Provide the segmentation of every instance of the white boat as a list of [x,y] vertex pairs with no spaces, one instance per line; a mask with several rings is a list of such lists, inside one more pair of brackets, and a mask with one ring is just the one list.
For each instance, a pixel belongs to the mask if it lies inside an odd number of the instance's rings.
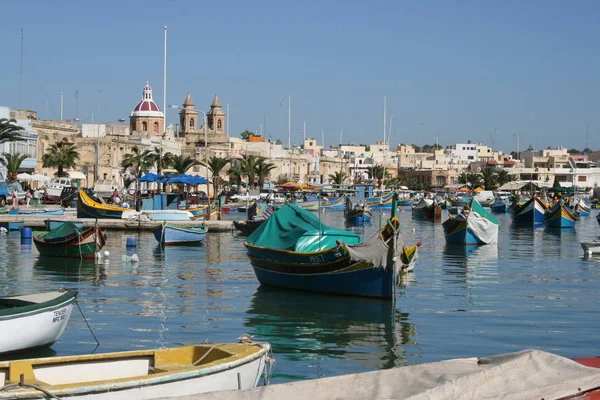
[[183,210],[142,210],[138,212],[134,210],[125,210],[122,214],[122,219],[130,219],[135,220],[139,219],[143,221],[145,220],[160,221],[190,221],[194,219],[194,216],[191,212]]
[[595,241],[585,242],[581,242],[581,245],[585,253],[590,254],[600,254],[600,240],[593,240]]
[[[32,359],[0,362],[0,382],[6,386],[0,392],[0,399],[39,399],[43,390],[48,398],[80,399],[141,400],[193,395],[208,392],[254,388],[259,383],[266,363],[271,364],[270,347],[267,343],[250,343],[227,344],[210,344],[153,350],[144,350],[99,354]],[[18,385],[22,379],[23,385]]]
[[74,186],[70,178],[54,178],[43,187],[44,193],[47,199],[56,201],[60,199],[61,194],[64,187],[70,186]]
[[592,367],[598,364],[594,359],[573,360],[538,350],[528,350],[484,358],[463,358],[346,375],[278,384],[248,390],[201,394],[192,398],[196,400],[303,400],[307,399],[382,400],[410,399],[415,400],[450,399],[592,399],[600,396],[600,369]]
[[111,179],[106,179],[102,180],[98,180],[94,185],[93,190],[94,194],[98,197],[105,198],[110,198],[113,194],[116,189],[119,193],[120,189],[116,181]]
[[[52,345],[63,333],[68,322],[77,293],[73,291],[57,291],[51,292],[0,298],[0,354],[13,353]],[[4,380],[0,379],[0,385]]]

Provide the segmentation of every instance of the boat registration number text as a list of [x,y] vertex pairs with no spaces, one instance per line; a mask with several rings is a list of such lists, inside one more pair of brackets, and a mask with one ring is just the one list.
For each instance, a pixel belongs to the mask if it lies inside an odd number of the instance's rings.
[[55,311],[54,312],[53,320],[52,322],[54,323],[59,322],[64,320],[66,316],[67,310],[66,308],[65,308]]

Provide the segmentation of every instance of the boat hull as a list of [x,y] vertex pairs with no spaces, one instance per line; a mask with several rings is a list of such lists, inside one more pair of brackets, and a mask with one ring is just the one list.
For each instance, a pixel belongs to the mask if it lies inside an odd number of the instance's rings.
[[565,206],[561,204],[554,207],[550,210],[546,212],[545,219],[546,217],[546,223],[548,227],[557,228],[574,228],[576,221],[575,215],[568,210]]
[[366,223],[367,222],[371,222],[372,218],[372,213],[368,210],[353,210],[351,211],[346,213],[344,217],[349,223],[360,224]]
[[499,200],[490,205],[490,208],[491,212],[498,213],[507,213],[510,209],[510,208],[504,201],[500,200]]
[[[6,315],[6,311],[0,310],[0,354],[5,354],[45,347],[52,345],[63,333],[67,325],[77,293],[72,292],[57,293],[47,301],[33,305],[11,308],[12,315]],[[11,299],[22,299],[26,301],[35,295],[11,297]]]
[[39,253],[45,256],[83,258],[94,258],[97,251],[101,250],[105,243],[106,238],[106,234],[96,227],[92,227],[73,238],[69,238],[64,241],[55,241],[51,243],[44,242],[43,237],[47,232],[34,232],[33,237],[33,241]]
[[521,225],[534,225],[543,224],[545,221],[545,215],[546,207],[542,204],[540,200],[536,198],[533,198],[528,201],[522,205],[515,206],[512,210],[512,220],[514,224]]
[[14,221],[4,221],[0,222],[0,227],[2,227],[10,231],[13,230],[19,230],[24,226],[24,222]]
[[236,229],[245,235],[248,235],[255,231],[265,220],[252,220],[240,221],[234,220],[233,223]]
[[152,231],[157,241],[163,245],[167,246],[182,245],[196,245],[201,243],[205,240],[207,229],[201,226],[196,229],[189,227],[183,227],[167,224],[158,226]]
[[124,211],[129,209],[111,205],[104,204],[94,201],[86,191],[82,189],[79,191],[77,213],[77,218],[89,218],[112,219],[121,219]]
[[[48,231],[56,229],[63,225],[66,221],[54,220],[45,220],[44,223],[45,221],[46,230]],[[82,222],[72,222],[76,227],[77,229],[82,230],[84,229],[84,223]]]
[[474,234],[473,230],[469,228],[466,221],[455,221],[448,219],[442,224],[446,241],[448,244],[465,245],[476,245],[487,244],[481,240]]

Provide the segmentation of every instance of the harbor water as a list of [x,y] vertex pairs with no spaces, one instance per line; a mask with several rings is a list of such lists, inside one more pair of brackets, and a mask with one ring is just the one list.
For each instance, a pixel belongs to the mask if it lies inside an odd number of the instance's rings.
[[[52,347],[26,356],[72,355],[175,346],[200,342],[232,342],[245,333],[272,344],[277,362],[273,369],[272,383],[332,376],[461,357],[480,357],[532,348],[571,357],[600,356],[600,337],[597,333],[597,318],[600,305],[600,256],[584,256],[579,242],[597,239],[600,229],[593,212],[591,217],[582,217],[574,230],[527,229],[512,227],[509,215],[502,215],[498,244],[470,248],[446,246],[441,224],[414,220],[408,207],[400,216],[404,238],[407,244],[423,241],[415,272],[407,275],[398,289],[396,302],[313,294],[260,287],[246,256],[243,237],[235,233],[209,233],[201,246],[160,248],[150,232],[109,231],[107,245],[108,257],[97,262],[40,257],[32,244],[17,232],[0,235],[0,295],[15,295],[67,288],[79,291],[79,305],[101,345],[96,344],[81,315],[75,307],[64,335]],[[375,232],[386,217],[375,211],[372,224],[350,228],[367,237]],[[345,228],[342,211],[329,211],[321,214],[324,223]],[[122,254],[139,256],[139,264],[123,263]],[[231,213],[228,218],[242,218],[242,214]]]

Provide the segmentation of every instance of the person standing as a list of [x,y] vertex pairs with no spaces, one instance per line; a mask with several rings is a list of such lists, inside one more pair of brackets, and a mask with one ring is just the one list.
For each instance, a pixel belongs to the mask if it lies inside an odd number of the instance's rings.
[[28,208],[30,207],[30,203],[32,196],[32,190],[27,190],[26,193],[25,197],[26,199],[26,207]]
[[12,193],[12,197],[13,209],[17,209],[18,207],[18,192],[16,187],[15,187]]

